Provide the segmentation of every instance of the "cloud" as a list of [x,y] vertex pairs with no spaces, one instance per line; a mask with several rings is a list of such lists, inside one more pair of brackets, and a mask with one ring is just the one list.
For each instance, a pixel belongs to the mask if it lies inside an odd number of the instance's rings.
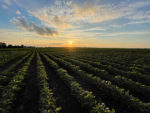
[[54,27],[58,28],[67,29],[65,28],[70,28],[72,25],[63,21],[63,18],[58,16],[54,16],[50,22],[50,25],[51,23]]
[[82,17],[82,20],[86,21],[90,23],[95,23],[99,22],[110,21],[116,19],[124,18],[131,19],[139,19],[150,18],[150,12],[148,11],[138,11],[142,8],[150,5],[150,1],[139,1],[133,2],[125,1],[117,4],[97,4],[92,2],[92,4],[90,4],[86,2],[85,3],[81,5],[77,5],[77,7],[75,7],[75,10],[76,16]]
[[125,18],[127,18],[133,20],[137,20],[150,19],[150,10],[146,11],[139,11],[135,13],[134,13],[131,15]]
[[109,26],[113,28],[119,28],[123,26],[118,24],[117,24],[113,24]]
[[[54,27],[58,28],[59,29],[66,29],[72,27],[72,26],[71,24],[67,22],[68,15],[60,14],[58,10],[57,12],[58,9],[48,7],[44,7],[46,8],[39,9],[35,11],[28,11],[37,18],[40,19],[40,20],[45,22],[49,24]],[[60,9],[61,13],[64,13],[63,10]]]
[[98,33],[95,35],[106,36],[112,37],[117,36],[124,36],[131,35],[129,36],[134,35],[150,35],[150,32],[148,31],[141,31],[139,32],[121,32],[107,33]]
[[[3,3],[7,4],[9,6],[13,5],[15,2],[16,4],[18,0],[3,0]],[[19,0],[19,1],[20,1],[21,0]]]
[[80,6],[81,5],[76,5],[78,4],[73,5],[74,12],[76,16],[80,17],[87,16],[93,16],[101,9],[96,5],[91,3],[85,2],[85,3]]
[[[147,20],[142,20],[144,19],[148,19],[150,14],[150,13],[144,11],[149,9],[144,7],[150,5],[150,1],[146,0],[139,1],[139,0],[132,1],[126,0],[122,2],[111,3],[107,2],[103,3],[99,0],[96,0],[100,3],[95,2],[95,0],[91,1],[87,0],[79,3],[73,0],[55,0],[54,2],[50,4],[42,5],[39,7],[37,7],[38,5],[31,7],[32,5],[27,8],[25,8],[31,15],[35,17],[41,21],[42,25],[52,28],[56,28],[62,34],[67,36],[72,35],[72,37],[80,36],[81,37],[91,36],[89,35],[92,34],[91,37],[93,36],[92,32],[106,31],[107,27],[110,31],[109,27],[119,28],[122,26],[133,24],[148,23],[150,22]],[[35,26],[31,24],[32,27],[29,28],[24,26],[23,28],[28,30],[37,28],[36,31],[39,34],[43,34],[39,32],[39,26]],[[101,29],[100,27],[104,27],[106,29]],[[71,29],[73,28],[73,30],[71,31],[66,31]],[[93,27],[97,26],[100,28],[95,28]],[[89,25],[91,28],[87,29]],[[104,26],[105,24],[109,26]],[[125,35],[127,34],[122,34]]]
[[44,36],[54,36],[60,34],[58,32],[50,29],[51,28],[45,27],[43,28],[33,23],[30,23],[26,21],[24,17],[17,17],[19,18],[14,18],[11,20],[9,21],[16,26],[18,26],[28,31],[37,33],[38,34]]
[[150,23],[150,19],[142,20],[138,20],[140,19],[136,20],[132,20],[123,24],[114,24],[110,25],[110,27],[115,28],[119,28],[124,27],[128,25],[135,25],[136,23],[136,25],[140,24],[144,24],[148,23],[146,24]]
[[12,5],[12,4],[11,0],[4,0],[4,2],[8,5]]
[[7,6],[3,4],[2,7],[3,9],[7,9],[8,7]]
[[64,29],[70,28],[74,26],[76,23],[76,25],[82,23],[99,23],[107,21],[109,21],[121,18],[130,18],[138,12],[136,10],[142,7],[150,5],[150,2],[148,1],[141,1],[128,3],[127,1],[118,3],[119,4],[98,4],[95,0],[91,2],[84,1],[86,2],[79,4],[72,1],[58,0],[56,0],[54,4],[48,7],[48,6],[40,8],[41,9],[30,10],[29,12],[34,16],[40,20],[52,26],[57,28]]
[[89,23],[93,23],[102,22],[110,19],[111,18],[115,18],[113,17],[117,14],[114,15],[113,13],[109,13],[109,11],[108,11],[103,8],[101,8],[101,6],[97,4],[93,1],[92,3],[88,2],[83,2],[85,3],[78,5],[80,4],[74,4],[73,7],[74,15],[73,13],[73,18],[71,20],[74,22],[80,22]]
[[22,17],[16,17],[18,18],[14,18],[11,20],[9,21],[16,26],[18,26],[28,31],[32,31],[32,27],[29,25],[28,24],[24,18]]
[[86,2],[85,1],[82,5],[76,4],[71,1],[60,0],[56,0],[54,4],[52,6],[48,7],[44,7],[36,10],[30,11],[28,12],[30,13],[37,18],[42,21],[47,22],[45,23],[49,24],[54,27],[61,29],[67,29],[73,27],[72,25],[78,23],[83,20],[83,21],[87,22],[92,21],[89,19],[95,19],[95,14],[96,16],[100,9],[97,4]]
[[[86,0],[82,2],[84,3],[79,3],[73,0],[55,0],[53,3],[44,5],[42,3],[41,6],[42,7],[36,7],[35,8],[35,4],[24,7],[23,4],[21,6],[28,10],[28,12],[40,20],[48,26],[54,27],[58,29],[67,29],[72,27],[78,24],[83,23],[99,23],[107,21],[110,21],[121,18],[125,18],[130,19],[134,17],[131,17],[135,15],[138,13],[137,9],[150,5],[150,1],[146,0],[140,0],[142,1],[137,0],[133,1],[126,0],[122,2],[119,2],[115,4],[114,3],[110,4],[106,3],[103,3],[99,0],[91,0],[93,1]],[[11,2],[9,1],[15,1],[17,0],[4,0],[7,2],[5,3],[11,4]],[[31,4],[32,4],[36,2],[32,0]],[[30,4],[28,1],[24,3],[26,3]],[[21,0],[20,0],[19,4],[21,4]],[[40,6],[41,5],[36,5],[36,6]]]
[[21,15],[21,13],[18,9],[16,12],[17,15]]
[[94,27],[90,28],[87,28],[86,30],[86,27],[84,31],[88,32],[99,31],[106,31],[106,29],[99,27]]
[[34,31],[41,35],[51,36],[58,35],[58,32],[54,31],[47,27],[43,28],[40,27],[32,23],[33,31]]
[[150,19],[146,20],[142,20],[136,21],[131,21],[125,24],[125,25],[136,24],[141,24],[150,23]]

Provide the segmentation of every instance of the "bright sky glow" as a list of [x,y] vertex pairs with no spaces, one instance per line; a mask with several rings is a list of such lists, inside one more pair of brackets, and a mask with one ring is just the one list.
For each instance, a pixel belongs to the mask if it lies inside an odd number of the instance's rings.
[[69,41],[69,45],[72,46],[72,41]]
[[[0,42],[5,42],[8,44],[21,44],[34,46],[53,47],[75,46],[80,47],[100,47],[138,48],[150,48],[150,0],[43,0],[0,0]],[[68,44],[67,40],[70,40],[69,44]],[[73,40],[73,43],[70,41]]]

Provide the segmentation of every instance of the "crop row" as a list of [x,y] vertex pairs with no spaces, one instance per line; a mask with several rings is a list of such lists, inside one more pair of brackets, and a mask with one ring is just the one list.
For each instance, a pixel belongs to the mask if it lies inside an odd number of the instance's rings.
[[20,51],[22,52],[14,51],[0,51],[0,67],[2,67],[7,63],[13,60],[20,58],[29,52],[25,51]]
[[11,66],[10,66],[5,70],[0,73],[3,75],[5,75],[12,71],[16,66],[20,64],[32,54],[30,53],[28,53],[28,54],[24,56],[15,62],[16,63],[11,64]]
[[8,84],[4,89],[2,92],[1,98],[0,101],[0,112],[3,113],[9,113],[11,111],[13,102],[16,96],[16,94],[20,89],[20,84],[21,86],[23,79],[24,81],[24,78],[27,73],[27,71],[29,67],[31,61],[34,55],[34,52],[31,57],[24,63],[23,67],[18,70],[18,71]]
[[134,97],[127,92],[123,89],[121,89],[118,87],[114,85],[107,81],[103,80],[99,77],[94,76],[83,71],[77,66],[74,65],[68,62],[67,62],[60,58],[57,58],[51,55],[47,55],[59,64],[64,67],[68,70],[71,71],[77,75],[75,76],[79,76],[90,84],[95,86],[101,93],[100,96],[101,94],[102,99],[107,100],[109,100],[109,104],[110,103],[117,109],[124,110],[128,112],[145,113],[149,113],[150,111],[150,105],[142,102],[138,99]]
[[89,109],[90,111],[90,113],[114,113],[114,110],[109,110],[109,108],[107,107],[105,107],[104,103],[101,103],[101,104],[95,100],[95,96],[92,93],[92,92],[87,91],[82,88],[79,83],[76,82],[74,78],[67,73],[67,71],[62,68],[59,68],[58,64],[56,63],[52,60],[47,57],[48,56],[43,55],[50,67],[54,69],[59,77],[63,80],[70,89],[71,91],[71,95],[72,93],[81,104],[83,106]]
[[[76,65],[80,66],[80,68],[101,78],[105,80],[110,81],[114,84],[120,87],[130,91],[133,95],[138,97],[140,99],[145,102],[150,102],[150,86],[148,86],[141,84],[142,83],[132,81],[132,80],[125,77],[120,76],[118,75],[114,75],[114,76],[109,74],[108,72],[112,71],[114,70],[109,69],[109,71],[101,70],[99,68],[91,66],[89,63],[82,62],[79,60],[74,59],[70,58],[66,57],[68,58],[63,58],[63,59],[72,63]],[[106,67],[104,68],[102,69],[104,69],[108,68]]]
[[16,68],[18,65],[22,64],[23,61],[28,58],[31,54],[27,54],[27,55],[23,57],[14,64],[13,64],[5,70],[1,72],[3,73],[0,74],[0,96],[2,91],[2,90],[4,87],[4,86],[8,85],[7,84],[11,79],[14,75],[14,73],[10,71],[13,71],[15,67]]
[[[145,75],[135,71],[127,71],[121,70],[117,68],[112,65],[108,64],[103,64],[98,62],[94,62],[89,60],[87,60],[80,58],[74,58],[82,62],[89,63],[89,64],[98,68],[103,69],[110,73],[110,74],[124,76],[126,78],[128,78],[134,81],[136,81],[146,85],[149,85],[150,87],[150,77],[147,75]],[[69,59],[70,59],[70,57],[66,57]]]
[[118,68],[114,68],[112,64],[112,66],[110,65],[106,65],[96,62],[89,62],[90,64],[100,68],[106,69],[108,71],[112,74],[121,75],[128,78],[133,80],[136,81],[143,83],[141,84],[149,85],[150,87],[150,77],[147,75],[145,75],[135,71],[129,71],[119,70]]
[[146,65],[132,64],[129,65],[127,61],[125,64],[125,61],[123,65],[122,62],[109,61],[111,60],[108,61],[108,59],[103,60],[105,59],[101,60],[100,58],[99,60],[95,58],[89,57],[83,57],[79,56],[81,57],[78,56],[78,58],[79,58],[92,61],[93,62],[98,62],[104,65],[110,65],[118,69],[126,71],[136,71],[140,73],[149,74],[150,73],[149,68],[150,67]]
[[56,107],[55,101],[56,101],[53,97],[53,93],[51,89],[50,89],[48,84],[48,80],[45,68],[43,64],[39,55],[39,53],[37,53],[37,76],[38,84],[40,92],[39,103],[39,111],[42,113],[56,113],[60,110],[62,109],[60,107]]

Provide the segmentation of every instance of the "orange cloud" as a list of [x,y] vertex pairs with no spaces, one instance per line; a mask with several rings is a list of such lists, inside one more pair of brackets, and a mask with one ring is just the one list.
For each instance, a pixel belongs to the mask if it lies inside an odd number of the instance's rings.
[[90,3],[86,3],[86,2],[81,6],[80,6],[76,4],[73,6],[74,12],[75,10],[75,15],[80,17],[85,16],[95,16],[95,14],[101,9],[96,5],[94,5]]
[[55,16],[50,15],[51,10],[47,8],[46,8],[42,10],[41,9],[34,12],[30,12],[30,13],[42,21],[49,23],[50,25],[56,28],[61,29],[65,29],[73,27],[72,26],[72,25],[66,22],[66,21],[68,17],[64,17],[55,15]]

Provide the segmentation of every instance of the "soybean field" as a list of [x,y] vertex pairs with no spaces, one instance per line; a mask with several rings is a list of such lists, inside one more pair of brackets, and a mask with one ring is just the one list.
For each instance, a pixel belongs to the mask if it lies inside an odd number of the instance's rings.
[[69,47],[67,48],[8,48],[0,49],[0,113],[150,113],[150,49],[128,49],[84,48],[77,48]]

